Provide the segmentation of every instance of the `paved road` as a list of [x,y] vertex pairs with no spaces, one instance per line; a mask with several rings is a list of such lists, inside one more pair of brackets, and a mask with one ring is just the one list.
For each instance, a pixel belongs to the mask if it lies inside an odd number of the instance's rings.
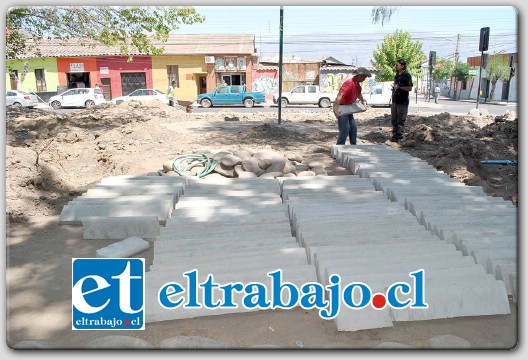
[[[436,105],[433,100],[429,102],[424,102],[422,97],[419,97],[417,103],[414,98],[411,99],[409,112],[433,112],[437,113],[448,112],[454,114],[467,114],[471,109],[475,109],[477,104],[475,100],[470,100],[456,101],[446,98],[441,98]],[[278,112],[278,107],[273,104],[266,104],[264,105],[257,105],[253,108],[247,108],[240,106],[217,106],[209,108],[203,108],[200,106],[194,106],[194,113],[205,113],[225,111],[227,109],[238,112],[246,113],[259,112]],[[517,102],[503,103],[479,103],[478,107],[480,110],[487,109],[490,115],[502,115],[506,110],[518,112],[518,106]],[[322,112],[329,111],[325,108],[320,108],[315,105],[300,105],[296,106],[289,106],[282,109],[289,112],[293,110]],[[53,112],[60,113],[65,113],[76,112],[83,108],[69,109],[63,109],[55,110],[49,107],[41,106],[39,108]],[[391,109],[387,107],[377,108],[378,109],[385,110],[389,113]]]
[[[466,114],[472,109],[476,108],[476,101],[455,101],[447,98],[440,99],[438,105],[433,102],[424,102],[422,98],[417,100],[411,99],[409,112],[433,112],[438,113],[447,112],[455,114]],[[237,112],[278,112],[278,106],[266,104],[249,108],[229,106],[206,108],[198,106],[194,108],[194,112],[200,113],[224,111],[226,109],[231,109]],[[490,115],[501,115],[507,110],[517,112],[517,103],[505,103],[479,103],[479,110],[487,109]],[[305,110],[319,112],[329,111],[328,109],[320,108],[315,105],[300,105],[298,106],[289,106],[282,109],[287,111],[296,110]],[[389,113],[391,109],[387,107],[375,108],[385,110]]]

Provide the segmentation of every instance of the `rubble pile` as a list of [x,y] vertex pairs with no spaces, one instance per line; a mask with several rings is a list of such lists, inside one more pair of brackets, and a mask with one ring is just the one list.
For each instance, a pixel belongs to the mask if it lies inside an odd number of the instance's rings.
[[194,154],[181,155],[164,163],[163,169],[158,172],[163,176],[197,176],[203,178],[217,177],[234,178],[250,178],[255,177],[268,178],[314,176],[324,176],[328,175],[323,162],[316,160],[306,160],[299,153],[293,152],[281,153],[269,147],[257,150],[246,147],[240,147],[233,151],[205,148],[201,149]]

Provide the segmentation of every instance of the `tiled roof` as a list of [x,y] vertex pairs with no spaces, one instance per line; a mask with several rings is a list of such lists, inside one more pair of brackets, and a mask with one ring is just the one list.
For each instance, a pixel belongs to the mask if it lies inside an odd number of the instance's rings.
[[[170,35],[166,43],[153,42],[156,47],[164,47],[163,55],[202,55],[231,54],[235,55],[242,54],[254,54],[255,50],[255,35],[238,35],[216,34],[211,34],[207,35]],[[44,39],[39,42],[40,56],[36,54],[35,50],[29,51],[20,57],[21,59],[55,57],[111,56],[121,55],[119,46],[115,46],[111,47],[102,45],[91,40],[84,40],[84,47],[79,39],[60,40],[56,39]],[[129,54],[134,56],[143,55],[147,55],[136,52]]]
[[204,55],[227,54],[255,54],[255,35],[247,34],[220,34],[192,35],[170,35],[168,41],[163,45],[165,49],[164,55],[183,55],[200,54]]

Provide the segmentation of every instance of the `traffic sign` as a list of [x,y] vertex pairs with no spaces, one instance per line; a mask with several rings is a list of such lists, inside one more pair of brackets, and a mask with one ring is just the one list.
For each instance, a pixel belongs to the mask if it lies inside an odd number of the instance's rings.
[[479,74],[479,70],[477,69],[470,69],[469,71],[469,75],[477,75]]

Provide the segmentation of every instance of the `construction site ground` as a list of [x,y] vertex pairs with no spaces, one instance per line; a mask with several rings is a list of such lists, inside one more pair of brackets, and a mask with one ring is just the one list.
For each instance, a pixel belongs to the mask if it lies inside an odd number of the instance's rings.
[[[105,177],[124,174],[141,175],[157,173],[164,163],[182,154],[199,153],[206,149],[269,148],[283,153],[291,151],[301,154],[304,159],[324,160],[328,176],[350,175],[350,171],[339,166],[330,156],[330,148],[337,140],[337,122],[331,110],[317,112],[301,109],[283,109],[280,125],[275,112],[242,113],[233,108],[214,113],[192,113],[153,102],[142,103],[130,102],[119,105],[107,104],[66,114],[58,114],[44,110],[8,108],[6,116],[6,196],[7,344],[11,346],[23,340],[42,340],[56,348],[81,348],[89,341],[109,334],[103,331],[71,331],[71,258],[95,257],[96,250],[107,245],[108,240],[82,240],[82,226],[59,225],[58,220],[62,207]],[[395,327],[351,332],[337,332],[333,322],[321,319],[316,310],[263,311],[151,323],[142,331],[116,331],[111,335],[126,335],[143,339],[156,346],[164,339],[177,336],[200,336],[224,342],[231,348],[250,348],[268,346],[286,349],[368,349],[387,342],[406,344],[413,348],[428,348],[428,338],[448,334],[466,339],[474,349],[511,348],[517,345],[519,320],[516,303],[511,302],[511,315],[458,318],[404,323],[396,323]],[[406,137],[401,143],[390,143],[391,129],[389,109],[370,108],[356,117],[359,144],[384,144],[409,153],[468,185],[481,186],[487,194],[518,204],[518,167],[514,165],[482,165],[480,159],[518,160],[518,122],[516,114],[507,112],[499,116],[472,116],[461,114],[410,111],[406,124]],[[152,248],[135,256],[145,258],[147,264],[152,261]]]

